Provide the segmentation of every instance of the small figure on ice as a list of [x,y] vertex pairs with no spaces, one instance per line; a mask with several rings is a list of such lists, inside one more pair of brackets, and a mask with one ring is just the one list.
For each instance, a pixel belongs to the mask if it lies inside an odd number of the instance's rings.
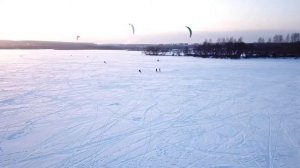
[[139,73],[141,73],[141,70],[139,68]]
[[107,64],[106,60],[105,62],[104,60],[104,64]]

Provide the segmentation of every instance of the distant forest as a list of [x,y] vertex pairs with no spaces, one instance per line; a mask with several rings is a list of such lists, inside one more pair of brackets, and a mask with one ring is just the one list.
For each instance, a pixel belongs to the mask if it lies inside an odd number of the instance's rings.
[[18,41],[4,40],[0,40],[0,49],[43,49],[64,50],[125,50],[142,51],[146,46],[142,44],[96,44],[92,43],[74,42],[65,42],[45,41]]
[[237,39],[232,37],[228,38],[219,38],[214,42],[209,38],[202,43],[186,44],[188,43],[168,44],[98,44],[90,43],[68,42],[37,41],[18,41],[0,40],[0,49],[43,49],[66,50],[121,50],[142,51],[145,55],[166,56],[190,56],[208,58],[266,58],[270,57],[275,58],[300,58],[300,33],[292,33],[285,36],[278,34],[271,38],[265,39],[261,37],[258,38],[257,42],[253,43],[247,43],[243,42],[243,38],[241,37]]
[[300,33],[292,33],[285,36],[278,34],[271,38],[265,39],[261,37],[258,38],[257,42],[253,43],[244,43],[242,37],[236,39],[232,37],[228,38],[220,38],[215,42],[209,39],[204,41],[203,44],[188,44],[184,43],[178,44],[166,44],[154,45],[145,47],[143,52],[147,55],[172,56],[190,56],[208,58],[235,58],[233,59],[242,58],[265,58],[269,57],[276,58],[287,58],[291,57],[296,58],[300,58]]

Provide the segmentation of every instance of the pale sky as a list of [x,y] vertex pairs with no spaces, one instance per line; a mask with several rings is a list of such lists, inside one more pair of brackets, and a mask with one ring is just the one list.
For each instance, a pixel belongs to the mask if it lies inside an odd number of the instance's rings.
[[[227,35],[240,36],[258,36],[266,36],[269,32],[275,33],[300,31],[300,0],[0,0],[0,39],[15,40],[38,40],[61,41],[75,41],[76,35],[81,35],[80,41],[84,42],[107,43],[155,43],[200,42],[205,38],[216,38],[218,35],[223,36]],[[189,39],[187,30],[184,26],[190,26],[193,30],[193,38]],[[135,24],[136,34],[132,36],[129,23]]]

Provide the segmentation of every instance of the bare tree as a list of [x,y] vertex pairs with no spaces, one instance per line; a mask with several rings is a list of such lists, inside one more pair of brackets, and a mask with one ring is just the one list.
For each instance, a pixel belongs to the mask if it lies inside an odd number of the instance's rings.
[[243,43],[243,39],[244,38],[240,37],[239,36],[238,43]]
[[291,41],[292,43],[299,42],[300,42],[300,33],[292,33],[291,36]]
[[261,37],[258,38],[258,43],[265,43],[265,39]]
[[273,42],[276,43],[282,43],[283,41],[283,36],[278,34],[273,37]]
[[290,34],[287,34],[285,41],[287,43],[291,42],[290,41]]

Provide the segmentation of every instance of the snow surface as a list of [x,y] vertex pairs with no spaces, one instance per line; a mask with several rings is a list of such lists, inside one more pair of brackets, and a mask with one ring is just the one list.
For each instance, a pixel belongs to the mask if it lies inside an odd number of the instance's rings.
[[[65,167],[99,167],[108,168],[123,167],[134,168],[151,167],[155,168],[192,167],[227,168],[231,167],[258,168],[295,168],[300,166],[300,59],[260,59],[240,60],[206,59],[187,57],[157,57],[145,56],[139,52],[119,51],[65,51],[43,50],[1,50],[0,55],[0,167],[24,168]],[[162,73],[156,73],[154,68],[161,68]],[[142,73],[137,72],[140,68]]]

